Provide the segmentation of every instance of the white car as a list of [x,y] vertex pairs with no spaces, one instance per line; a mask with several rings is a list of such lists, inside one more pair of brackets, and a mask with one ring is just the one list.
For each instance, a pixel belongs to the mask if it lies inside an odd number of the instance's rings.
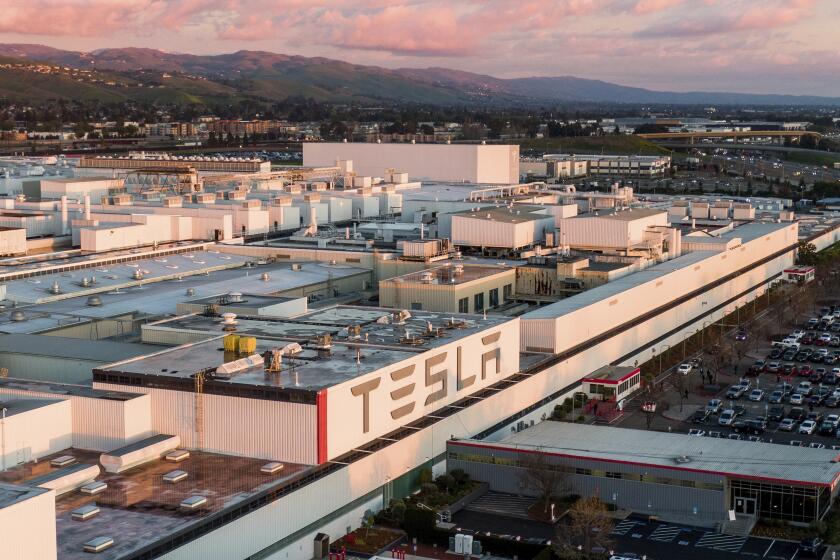
[[798,431],[800,435],[801,434],[809,435],[813,434],[817,427],[816,422],[812,420],[804,420],[800,426]]
[[678,370],[677,368],[678,373],[685,375],[691,372],[693,368],[693,366],[689,363],[684,363],[679,365]]
[[795,329],[789,336],[790,338],[794,338],[797,340],[801,339],[805,334],[805,331],[802,329]]
[[735,420],[736,416],[735,411],[731,409],[725,409],[720,415],[718,421],[719,425],[724,426],[728,426],[732,424]]
[[748,397],[750,401],[757,402],[761,402],[764,398],[765,392],[761,389],[755,389],[750,392],[749,397]]
[[805,397],[800,393],[795,393],[790,396],[789,400],[790,404],[795,405],[801,405],[804,403]]
[[691,436],[700,437],[705,436],[706,432],[704,430],[695,428],[689,430],[688,435]]

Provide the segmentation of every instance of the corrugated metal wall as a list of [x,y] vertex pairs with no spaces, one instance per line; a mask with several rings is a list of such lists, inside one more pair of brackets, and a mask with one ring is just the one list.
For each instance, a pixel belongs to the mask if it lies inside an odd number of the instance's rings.
[[[317,464],[317,418],[315,405],[234,397],[143,387],[131,388],[149,394],[152,404],[152,427],[156,432],[181,436],[182,445],[188,448],[201,448],[210,452],[308,464]],[[203,430],[198,430],[196,424],[196,399],[203,400]],[[122,385],[96,382],[94,386],[99,389],[126,390]]]

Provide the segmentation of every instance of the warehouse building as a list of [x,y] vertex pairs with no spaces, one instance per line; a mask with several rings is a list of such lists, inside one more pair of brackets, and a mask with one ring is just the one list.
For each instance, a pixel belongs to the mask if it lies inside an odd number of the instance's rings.
[[630,208],[621,210],[603,210],[559,220],[556,236],[557,245],[565,248],[618,254],[643,256],[657,260],[667,254],[671,257],[679,256],[681,252],[680,234],[678,230],[668,227],[667,215],[665,211],[649,208]]
[[516,280],[515,268],[507,267],[476,265],[456,262],[441,266],[423,270],[384,280],[379,281],[379,300],[381,305],[394,308],[456,313],[480,313],[492,310],[513,299],[513,291]]
[[551,154],[543,157],[549,162],[555,162],[571,163],[586,162],[588,175],[603,176],[659,177],[664,175],[672,165],[670,156],[615,155],[607,154]]
[[455,213],[451,215],[452,238],[453,245],[462,247],[489,250],[499,254],[503,254],[545,243],[546,233],[553,232],[555,218],[540,206],[515,205],[508,207],[496,207]]
[[409,180],[434,181],[450,181],[477,184],[516,184],[519,180],[519,145],[452,144],[352,143],[347,142],[339,143],[303,143],[303,165],[307,167],[335,166],[337,161],[351,160],[354,171],[361,176],[380,177],[385,175],[389,169],[397,169],[408,174]]
[[523,470],[546,467],[563,473],[572,493],[585,496],[593,495],[617,508],[656,516],[670,521],[709,526],[740,520],[749,526],[758,519],[775,519],[805,525],[823,518],[837,495],[840,470],[836,451],[825,449],[806,449],[770,443],[714,439],[675,434],[547,421],[513,434],[501,441],[453,440],[447,444],[448,468],[463,468],[473,479],[488,482],[491,490],[516,494],[533,494],[534,490],[521,485]]

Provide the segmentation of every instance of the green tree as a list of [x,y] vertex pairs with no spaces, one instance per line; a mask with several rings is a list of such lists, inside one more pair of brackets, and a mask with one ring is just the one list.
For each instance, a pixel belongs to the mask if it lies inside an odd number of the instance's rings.
[[800,240],[797,254],[799,263],[806,265],[815,265],[819,259],[815,244]]

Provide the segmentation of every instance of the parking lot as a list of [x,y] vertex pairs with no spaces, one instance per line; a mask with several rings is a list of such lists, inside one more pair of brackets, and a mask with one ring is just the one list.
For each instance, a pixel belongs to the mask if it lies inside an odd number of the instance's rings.
[[742,378],[736,379],[705,405],[693,407],[694,412],[682,426],[668,426],[674,431],[684,431],[700,436],[745,439],[783,444],[818,447],[822,446],[840,450],[840,365],[840,306],[822,308],[820,317],[810,318],[781,341],[773,342],[774,346],[758,350],[749,364],[741,364]]

